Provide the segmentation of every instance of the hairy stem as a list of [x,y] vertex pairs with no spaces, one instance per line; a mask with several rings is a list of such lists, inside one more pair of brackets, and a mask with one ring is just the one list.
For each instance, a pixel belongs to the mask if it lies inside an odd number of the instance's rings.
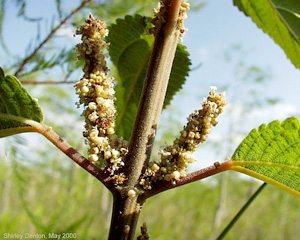
[[41,43],[34,49],[32,53],[25,57],[19,67],[14,74],[15,77],[18,77],[22,71],[23,71],[25,66],[38,52],[53,36],[71,17],[80,10],[85,7],[85,5],[89,2],[91,2],[91,0],[83,0],[81,4],[68,15],[62,20],[61,20],[59,24],[51,30],[51,31]]
[[173,0],[168,11],[170,11],[166,24],[159,29],[157,29],[157,33],[155,37],[155,41],[152,52],[145,81],[135,124],[129,148],[128,160],[125,166],[128,178],[127,186],[135,186],[139,178],[145,162],[149,160],[153,141],[155,137],[156,129],[161,112],[171,71],[179,36],[179,32],[177,28],[177,23],[181,0]]
[[[140,211],[143,201],[139,195],[138,188],[138,183],[143,167],[149,160],[153,141],[155,137],[156,128],[161,113],[169,79],[179,37],[179,31],[177,27],[177,21],[182,0],[173,0],[166,10],[168,14],[165,24],[162,24],[157,30],[153,47],[152,53],[148,67],[147,73],[143,88],[136,120],[129,147],[128,159],[125,163],[125,172],[128,179],[126,185],[120,191],[114,193],[114,205],[109,237],[110,240],[124,240],[133,239]],[[134,191],[136,196],[130,196],[130,191]]]
[[103,173],[103,171],[93,164],[83,156],[76,150],[73,148],[65,141],[61,138],[49,127],[43,124],[39,124],[33,127],[37,130],[37,132],[41,134],[45,137],[59,149],[69,157],[76,163],[103,183],[110,191],[112,188],[111,184],[107,175]]

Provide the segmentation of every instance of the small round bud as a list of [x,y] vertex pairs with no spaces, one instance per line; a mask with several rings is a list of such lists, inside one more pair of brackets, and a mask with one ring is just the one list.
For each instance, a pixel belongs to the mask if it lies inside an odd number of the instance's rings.
[[89,135],[91,139],[96,138],[94,137],[98,137],[99,131],[97,129],[93,129],[91,130]]
[[105,109],[109,109],[112,105],[113,107],[113,104],[111,100],[110,99],[106,99],[103,104],[103,106]]
[[172,155],[171,154],[170,152],[162,151],[161,152],[161,156],[162,160],[164,160],[168,158],[168,157]]
[[157,171],[161,168],[155,163],[154,163],[151,168],[152,170],[156,172]]
[[93,162],[99,161],[97,160],[99,159],[98,156],[96,154],[90,154],[89,156],[89,160]]
[[111,155],[111,151],[105,151],[104,154],[104,158],[107,159],[111,158],[112,154]]
[[132,198],[136,196],[136,192],[135,191],[131,189],[132,190],[129,190],[127,194],[128,196],[128,197]]
[[200,139],[201,136],[199,132],[197,132],[196,131],[195,136],[196,139]]
[[108,90],[107,91],[108,95],[113,96],[115,94],[115,90],[114,89],[110,89]]
[[139,184],[143,186],[145,183],[145,179],[141,179],[139,183]]
[[99,152],[99,148],[98,147],[94,147],[91,149],[94,154],[98,154]]
[[178,171],[175,171],[171,173],[171,178],[177,180],[179,180],[181,175]]
[[97,145],[104,145],[105,139],[102,137],[94,137],[96,138],[92,138],[92,141]]
[[188,151],[186,152],[181,152],[179,155],[181,161],[185,162],[190,163],[194,162],[194,157],[192,153]]
[[91,75],[90,73],[90,78],[95,79],[98,77],[96,75],[92,73]]
[[96,93],[99,93],[103,92],[103,86],[97,85],[95,87]]
[[96,101],[98,105],[103,105],[103,104],[105,100],[103,97],[98,97],[97,96]]
[[124,233],[127,234],[130,232],[130,226],[129,225],[125,225],[123,231],[124,229]]
[[95,102],[90,102],[88,105],[89,109],[92,110],[92,111],[97,109],[97,106]]
[[120,156],[120,152],[114,149],[111,151],[111,152],[114,157],[119,157]]
[[102,118],[104,118],[106,115],[106,113],[104,112],[102,112],[98,115]]
[[88,93],[89,92],[89,88],[87,86],[83,86],[81,89],[81,92],[84,93]]
[[195,133],[193,132],[189,132],[189,136],[188,134],[189,138],[193,139],[195,135]]
[[89,114],[88,118],[91,122],[95,122],[98,118],[97,112],[91,112],[93,113]]
[[108,128],[107,130],[107,134],[111,135],[115,133],[114,129],[112,128]]

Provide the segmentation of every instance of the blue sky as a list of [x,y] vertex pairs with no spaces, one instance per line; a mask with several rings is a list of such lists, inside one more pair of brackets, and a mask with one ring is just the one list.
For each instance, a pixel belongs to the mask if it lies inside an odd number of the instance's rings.
[[[232,125],[239,126],[232,146],[237,146],[238,142],[253,128],[276,119],[282,120],[293,115],[299,116],[300,109],[299,107],[300,71],[295,68],[286,57],[282,50],[248,18],[233,5],[231,0],[213,0],[207,2],[206,6],[199,12],[191,12],[185,24],[189,30],[184,38],[184,43],[190,52],[193,65],[202,64],[200,68],[191,72],[183,90],[176,96],[168,110],[163,113],[162,121],[168,121],[171,115],[174,120],[184,124],[188,114],[201,107],[202,98],[208,95],[210,85],[221,87],[229,85],[231,86],[226,93],[228,98],[228,112],[221,117],[219,127],[214,129],[211,135],[212,142],[229,144],[225,137]],[[246,93],[253,88],[250,83],[237,81],[234,73],[236,64],[240,59],[248,66],[255,65],[271,73],[271,79],[255,88],[261,97],[278,98],[283,100],[272,106],[265,106],[258,109],[254,108],[246,109],[243,103],[250,96]],[[16,56],[24,56],[26,46],[36,32],[36,24],[26,22],[16,18],[16,12],[15,5],[8,1],[8,7],[4,24],[4,30],[3,34],[9,50]],[[54,1],[30,0],[27,10],[29,16],[36,17],[43,16],[48,18],[48,22],[42,24],[41,29],[45,29],[43,24],[49,26],[52,16],[55,12]],[[225,150],[220,154],[212,154],[209,150],[211,145],[207,144],[198,151],[197,155],[204,154],[204,160],[194,166],[196,167],[209,165],[214,161],[222,161],[229,153]],[[225,61],[224,52],[231,52],[233,45],[239,45],[246,54],[244,55],[240,52],[233,56],[232,64]],[[67,36],[67,44],[75,44],[79,40],[72,37],[76,28],[60,31],[60,35]],[[67,10],[72,9],[78,5],[78,1],[64,1],[63,8]],[[1,51],[0,64],[6,61]],[[242,121],[239,115],[243,114]],[[42,36],[47,32],[43,31]],[[170,113],[175,110],[175,114]]]
[[290,102],[293,102],[298,94],[298,90],[300,86],[300,73],[290,62],[286,57],[282,49],[274,43],[270,37],[257,28],[255,24],[235,7],[233,6],[232,1],[220,1],[216,0],[209,2],[201,12],[190,14],[186,24],[190,30],[185,38],[185,43],[188,47],[194,63],[199,62],[203,62],[203,67],[191,74],[191,78],[196,79],[198,76],[199,82],[204,81],[208,84],[217,85],[221,82],[230,83],[232,80],[230,65],[224,64],[223,52],[227,50],[234,44],[240,45],[246,50],[250,52],[244,60],[250,64],[255,64],[263,68],[270,67],[273,77],[268,89],[266,89],[266,93],[271,95],[278,94],[286,99]]

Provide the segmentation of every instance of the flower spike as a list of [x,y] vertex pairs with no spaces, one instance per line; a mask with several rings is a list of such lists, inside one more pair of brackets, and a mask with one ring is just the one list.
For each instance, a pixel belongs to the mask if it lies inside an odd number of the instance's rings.
[[[95,19],[91,14],[85,25],[77,30],[76,34],[82,35],[82,43],[77,45],[77,50],[79,54],[78,58],[85,60],[84,72],[84,76],[75,86],[76,92],[79,96],[79,103],[84,105],[83,115],[85,118],[85,128],[84,135],[90,147],[88,152],[89,154],[88,159],[97,165],[101,165],[99,160],[103,158],[106,162],[105,169],[109,175],[118,175],[114,172],[119,170],[124,164],[123,160],[128,151],[127,148],[127,142],[117,137],[115,133],[115,127],[116,109],[114,103],[115,99],[114,94],[114,83],[115,79],[107,76],[109,70],[105,59],[106,57],[108,46],[104,39],[108,34],[106,27],[106,22]],[[115,180],[119,183],[126,178],[122,177]]]

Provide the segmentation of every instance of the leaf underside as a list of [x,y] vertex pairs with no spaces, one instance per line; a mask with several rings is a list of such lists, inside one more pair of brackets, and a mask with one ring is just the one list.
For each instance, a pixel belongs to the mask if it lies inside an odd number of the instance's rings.
[[[122,136],[126,139],[130,139],[132,129],[133,129],[143,85],[143,82],[146,76],[147,68],[151,53],[151,47],[154,41],[154,37],[151,35],[147,35],[147,18],[139,15],[133,16],[126,16],[125,19],[118,19],[116,23],[110,26],[110,33],[107,40],[111,43],[109,53],[112,61],[118,71],[119,77],[116,88],[116,102],[118,113],[116,124],[117,126],[116,131],[119,136]],[[183,45],[178,45],[176,52],[164,105],[165,108],[170,103],[173,97],[182,87],[189,72],[191,63],[189,58],[189,54]]]
[[40,108],[37,103],[22,86],[18,79],[11,75],[5,76],[3,71],[0,67],[0,132],[0,138],[3,137],[12,135],[23,132],[28,132],[33,131],[32,126],[25,121],[28,120],[32,120],[38,122],[42,122],[43,118],[42,112]]
[[300,5],[299,0],[253,0],[234,0],[234,4],[243,12],[248,16],[252,18],[253,22],[266,33],[283,49],[286,55],[291,61],[295,66],[296,68],[300,69]]
[[230,169],[250,175],[281,188],[299,197],[300,197],[300,129],[299,120],[294,117],[287,119],[281,123],[278,121],[274,121],[266,125],[262,125],[257,129],[253,129],[238,147],[232,157],[232,165]]

